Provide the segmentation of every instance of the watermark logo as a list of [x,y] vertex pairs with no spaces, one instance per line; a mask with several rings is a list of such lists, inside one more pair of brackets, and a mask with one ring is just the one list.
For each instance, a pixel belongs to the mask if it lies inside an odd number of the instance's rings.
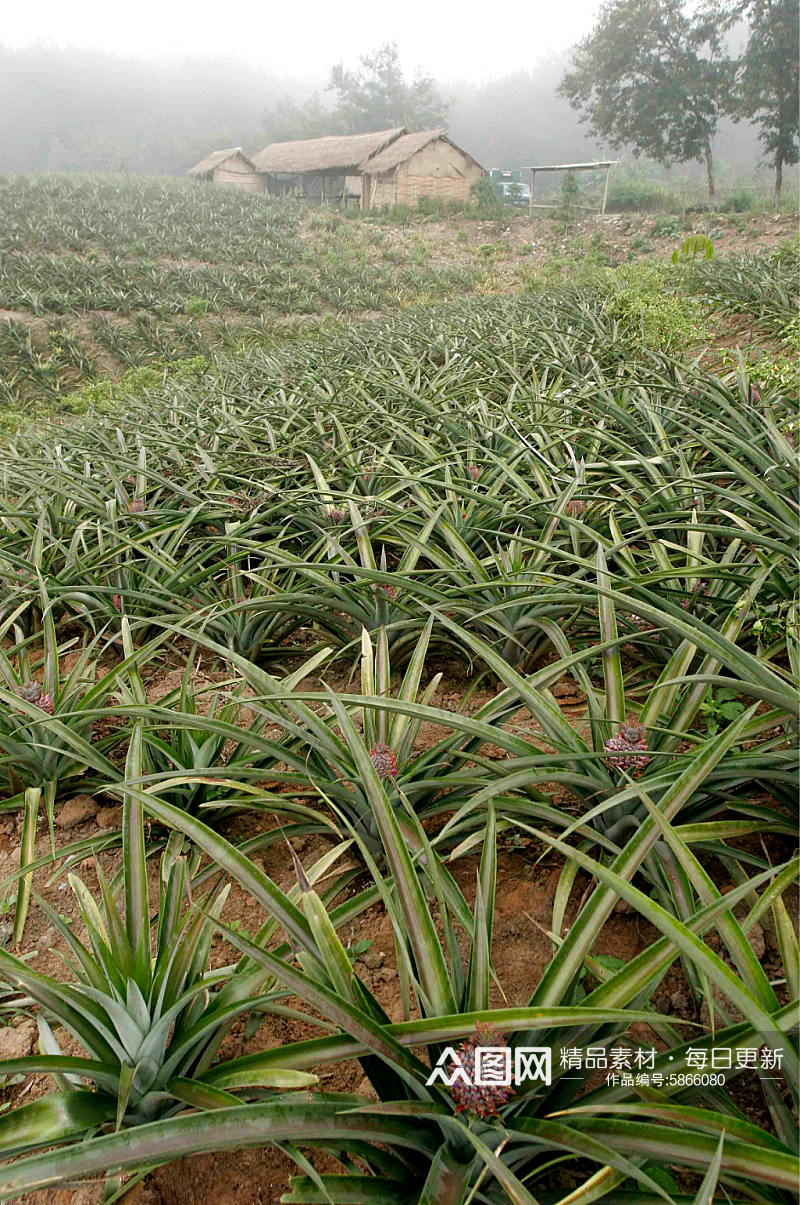
[[439,1083],[448,1088],[459,1082],[467,1087],[478,1086],[509,1087],[537,1081],[549,1086],[552,1081],[552,1052],[550,1048],[540,1047],[520,1047],[513,1051],[508,1047],[481,1046],[476,1048],[472,1075],[465,1065],[460,1053],[452,1047],[446,1047],[440,1056],[427,1082],[428,1086]]
[[[783,1054],[782,1048],[740,1048],[690,1047],[677,1056],[651,1048],[589,1046],[584,1048],[564,1048],[556,1052],[558,1078],[583,1078],[586,1072],[605,1071],[606,1082],[613,1087],[651,1086],[655,1088],[726,1084],[726,1073],[753,1070],[763,1079],[779,1079]],[[514,1050],[506,1046],[475,1045],[468,1055],[452,1047],[445,1047],[427,1081],[427,1085],[499,1088],[509,1089],[533,1081],[550,1087],[553,1080],[553,1051],[546,1047],[520,1047]]]

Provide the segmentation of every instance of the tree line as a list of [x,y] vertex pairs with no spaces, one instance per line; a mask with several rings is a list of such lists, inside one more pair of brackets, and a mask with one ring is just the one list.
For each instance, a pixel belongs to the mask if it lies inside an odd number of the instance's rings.
[[[608,0],[593,31],[573,49],[570,68],[557,89],[581,114],[592,135],[604,138],[612,148],[627,146],[665,166],[695,160],[705,162],[710,207],[714,208],[715,188],[713,140],[722,116],[755,123],[766,160],[775,171],[774,200],[778,209],[784,166],[798,163],[798,46],[800,34],[798,0],[740,0],[689,10],[678,0]],[[730,53],[728,35],[737,22],[747,23],[747,37],[743,52],[737,56]]]
[[278,80],[248,64],[218,57],[167,64],[129,62],[103,52],[36,46],[20,50],[0,47],[0,171],[109,169],[180,174],[214,148],[239,145],[252,153],[266,143],[405,126],[412,130],[447,127],[452,138],[486,166],[517,167],[534,162],[572,161],[622,149],[667,168],[676,163],[704,165],[712,207],[716,189],[715,138],[720,132],[736,145],[737,169],[750,170],[759,153],[775,173],[775,201],[779,201],[784,168],[798,161],[798,0],[707,0],[706,7],[689,9],[682,0],[605,0],[594,29],[565,56],[554,56],[482,84],[456,80],[445,86],[424,71],[407,80],[393,42],[362,56],[355,65],[333,64],[323,87],[313,91],[299,80]]

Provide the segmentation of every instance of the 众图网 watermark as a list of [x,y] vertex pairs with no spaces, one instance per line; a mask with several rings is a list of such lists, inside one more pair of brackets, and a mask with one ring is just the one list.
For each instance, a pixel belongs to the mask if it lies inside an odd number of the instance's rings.
[[427,1082],[429,1086],[438,1082],[450,1088],[458,1081],[466,1086],[490,1086],[507,1087],[537,1080],[547,1085],[552,1083],[552,1049],[541,1047],[520,1047],[513,1051],[508,1046],[478,1046],[475,1051],[474,1069],[471,1075],[466,1068],[458,1051],[449,1046],[444,1050]]
[[476,1045],[473,1058],[465,1062],[457,1048],[447,1047],[440,1056],[426,1084],[452,1087],[458,1083],[467,1086],[510,1088],[537,1081],[547,1086],[554,1081],[554,1061],[557,1068],[555,1078],[576,1078],[570,1073],[604,1071],[606,1082],[613,1086],[632,1087],[636,1086],[675,1087],[694,1085],[722,1086],[727,1072],[758,1071],[765,1078],[776,1078],[782,1067],[783,1048],[690,1047],[678,1055],[650,1048],[619,1046],[609,1048],[602,1046],[580,1048],[518,1047]]

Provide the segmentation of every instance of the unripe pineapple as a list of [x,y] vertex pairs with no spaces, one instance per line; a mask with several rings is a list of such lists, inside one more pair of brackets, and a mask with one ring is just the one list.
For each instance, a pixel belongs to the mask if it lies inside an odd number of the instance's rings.
[[[457,1105],[456,1113],[465,1111],[474,1116],[484,1118],[498,1115],[499,1107],[506,1103],[510,1094],[509,1088],[496,1084],[476,1085],[476,1050],[487,1047],[503,1047],[506,1042],[506,1035],[496,1032],[490,1024],[477,1021],[475,1036],[468,1039],[459,1047],[459,1055],[463,1069],[471,1083],[465,1083],[459,1076],[451,1086],[450,1090]],[[453,1061],[448,1068],[450,1076],[456,1070],[457,1064]]]
[[394,601],[396,598],[396,592],[393,586],[387,583],[375,583],[373,588],[377,591],[382,591],[390,601]]
[[112,604],[114,608],[118,611],[122,611],[122,602],[120,594],[115,594],[112,599]]
[[379,779],[383,780],[390,777],[395,778],[397,771],[397,767],[396,758],[390,747],[384,744],[378,744],[371,749],[369,755]]
[[581,499],[572,499],[567,504],[565,509],[567,514],[573,517],[582,515],[585,511],[585,502]]
[[346,517],[346,511],[342,508],[333,506],[328,509],[328,518],[330,522],[337,525],[343,523]]
[[51,716],[54,714],[54,701],[52,696],[46,693],[42,693],[37,700],[38,706],[47,714]]
[[129,513],[134,514],[143,512],[145,508],[145,503],[144,498],[134,497],[129,505]]
[[607,754],[605,761],[610,770],[619,772],[624,771],[637,778],[647,766],[650,759],[647,749],[647,730],[636,720],[623,722],[618,733],[607,740],[604,746]]
[[476,465],[472,464],[468,466],[467,470],[471,478],[476,481],[478,480],[481,474],[481,468]]

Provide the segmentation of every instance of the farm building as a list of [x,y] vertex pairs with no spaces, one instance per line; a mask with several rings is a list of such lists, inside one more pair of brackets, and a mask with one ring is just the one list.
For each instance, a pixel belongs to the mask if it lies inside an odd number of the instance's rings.
[[361,210],[369,210],[387,205],[403,204],[413,206],[424,196],[445,200],[468,200],[470,186],[485,174],[484,170],[473,158],[450,141],[443,129],[412,134],[406,133],[378,152],[374,152],[360,163],[362,187]]
[[258,171],[251,160],[243,154],[241,148],[229,148],[211,153],[188,171],[189,175],[202,181],[220,184],[229,184],[249,192],[263,192],[265,187],[264,178]]
[[253,156],[253,163],[266,180],[266,192],[276,195],[299,192],[306,197],[323,200],[343,197],[349,192],[360,191],[360,163],[383,150],[407,132],[403,126],[399,128],[361,135],[329,136],[318,139],[270,144]]

